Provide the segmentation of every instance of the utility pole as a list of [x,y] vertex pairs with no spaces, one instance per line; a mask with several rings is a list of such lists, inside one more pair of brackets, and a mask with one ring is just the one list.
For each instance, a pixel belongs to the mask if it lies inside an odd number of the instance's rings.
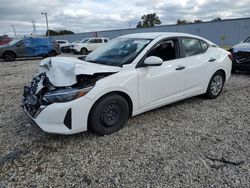
[[36,21],[32,20],[33,30],[33,34],[35,37],[36,33],[36,29],[35,22]]
[[48,38],[50,36],[49,33],[48,20],[47,16],[47,12],[43,12],[40,14],[45,15],[46,20],[46,24],[47,28]]
[[10,25],[12,26],[15,37],[16,39],[17,37],[15,29],[15,26],[14,25]]

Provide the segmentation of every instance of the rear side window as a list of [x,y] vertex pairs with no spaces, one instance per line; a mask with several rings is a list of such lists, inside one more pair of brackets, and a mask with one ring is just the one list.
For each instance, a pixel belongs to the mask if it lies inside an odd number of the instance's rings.
[[208,48],[207,42],[206,44],[204,41],[196,39],[190,38],[181,38],[180,41],[183,51],[184,57],[187,57],[200,54],[205,53]]
[[90,38],[89,43],[102,43],[102,39],[91,39]]
[[205,42],[200,40],[201,47],[202,49],[202,53],[205,53],[206,52],[208,48],[208,44]]

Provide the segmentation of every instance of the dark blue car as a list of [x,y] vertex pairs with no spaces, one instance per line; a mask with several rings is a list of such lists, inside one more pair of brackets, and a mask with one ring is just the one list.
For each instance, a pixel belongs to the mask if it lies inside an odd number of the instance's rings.
[[2,58],[6,61],[13,61],[17,58],[22,57],[48,57],[55,56],[60,54],[59,48],[55,40],[51,38],[43,37],[28,37],[26,38],[22,38],[16,39],[10,42],[9,44],[0,46],[0,58]]

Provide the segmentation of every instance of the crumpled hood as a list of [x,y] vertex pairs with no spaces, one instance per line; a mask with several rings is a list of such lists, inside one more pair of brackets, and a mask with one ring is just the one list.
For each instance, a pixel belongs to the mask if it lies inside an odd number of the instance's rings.
[[250,43],[241,43],[239,44],[238,44],[234,46],[233,47],[233,52],[243,51],[244,52],[250,52]]
[[59,87],[66,86],[70,86],[76,83],[77,82],[76,77],[78,75],[92,75],[96,73],[113,73],[118,72],[121,68],[122,67],[113,66],[103,65],[92,63],[87,62],[76,58],[64,57],[53,57],[51,58],[47,58],[41,61],[40,65],[39,66],[39,73],[43,73],[45,72],[50,81],[54,86]]

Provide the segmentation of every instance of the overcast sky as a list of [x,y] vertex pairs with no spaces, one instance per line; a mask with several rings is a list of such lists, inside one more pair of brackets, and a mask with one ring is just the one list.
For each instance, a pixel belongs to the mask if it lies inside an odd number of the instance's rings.
[[156,12],[163,24],[175,24],[177,19],[186,19],[192,21],[196,19],[201,19],[207,21],[220,16],[223,19],[231,18],[250,17],[250,0],[240,0],[236,1],[228,0],[176,0],[172,1],[168,0],[72,0],[68,1],[64,0],[7,0],[0,0],[0,35],[5,34],[13,36],[13,31],[11,25],[15,25],[17,34],[22,35],[26,35],[32,33],[32,20],[34,20],[36,24],[36,29],[38,34],[45,34],[46,28],[44,15],[41,15],[41,12],[48,12],[49,28],[55,30],[67,29],[76,32],[96,31],[123,28],[136,27],[137,23],[140,19],[141,15]]

